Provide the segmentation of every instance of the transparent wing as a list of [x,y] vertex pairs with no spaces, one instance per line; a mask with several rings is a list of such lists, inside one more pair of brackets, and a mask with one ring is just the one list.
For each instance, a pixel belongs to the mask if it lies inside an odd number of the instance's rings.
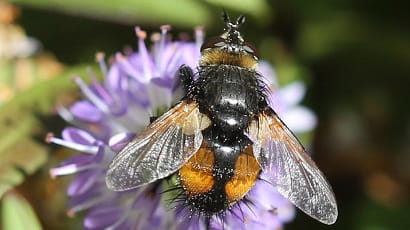
[[274,184],[279,192],[305,213],[325,224],[332,224],[336,221],[338,213],[336,201],[331,187],[322,173],[293,134],[280,119],[273,110],[270,109],[259,115],[258,119],[251,123],[248,134],[254,142],[254,154],[268,180]]
[[209,118],[200,113],[196,103],[190,103],[183,101],[164,114],[148,127],[148,129],[139,135],[115,156],[109,166],[106,177],[106,184],[111,190],[120,191],[126,190],[141,186],[166,177],[178,170],[200,147],[203,139],[201,130],[210,125]]

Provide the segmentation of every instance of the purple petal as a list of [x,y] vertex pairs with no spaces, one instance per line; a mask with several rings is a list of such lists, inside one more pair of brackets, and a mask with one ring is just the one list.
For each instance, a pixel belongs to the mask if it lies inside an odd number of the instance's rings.
[[284,202],[280,205],[277,208],[277,217],[281,222],[285,223],[289,222],[295,218],[296,213],[296,209],[294,205],[290,202],[286,200],[286,202]]
[[261,208],[265,210],[269,210],[273,208],[281,197],[277,192],[273,185],[265,181],[261,180],[259,180],[252,189],[249,195],[250,199],[255,201],[258,208]]
[[262,78],[262,81],[269,87],[275,86],[274,87],[275,89],[276,87],[277,89],[278,85],[277,79],[275,71],[271,65],[268,62],[264,61],[260,61],[258,67],[257,66],[257,71],[261,74]]
[[[184,64],[182,61],[183,51],[183,49],[179,48],[174,52],[174,56],[168,62],[163,74],[166,75],[170,75],[168,76],[174,77],[176,72],[180,66]],[[178,45],[182,46],[182,43],[178,43]]]
[[258,216],[258,220],[256,221],[251,222],[247,224],[247,228],[245,229],[281,229],[283,225],[279,220],[275,214],[267,212],[263,213],[262,213]]
[[[161,53],[160,60],[154,60],[159,64],[156,66],[157,70],[156,70],[159,74],[163,74],[168,68],[168,71],[170,67],[175,68],[175,64],[180,62],[181,54],[180,50],[176,48],[180,45],[177,43],[166,44],[164,51]],[[169,66],[171,62],[173,65]]]
[[70,196],[80,195],[86,192],[93,186],[94,186],[97,180],[105,174],[101,173],[97,173],[96,170],[87,170],[87,171],[79,173],[76,177],[70,184],[67,189],[67,194]]
[[113,151],[118,152],[126,146],[136,135],[135,133],[121,133],[116,135],[115,135],[112,137],[110,139],[108,143],[110,147]]
[[289,129],[296,133],[300,133],[309,131],[313,130],[316,126],[317,122],[317,119],[314,113],[310,110],[305,107],[299,106],[297,106],[285,111],[281,114],[281,117],[286,125],[290,128]]
[[279,94],[277,91],[275,91],[268,95],[268,98],[267,98],[269,106],[275,110],[279,115],[288,108],[288,104],[287,106],[286,103],[283,99]]
[[133,79],[131,79],[128,83],[129,90],[129,94],[130,100],[131,101],[140,106],[145,108],[149,106],[150,104],[149,98],[148,97],[148,93],[146,87],[147,86],[146,84],[142,84],[138,82]]
[[94,156],[90,155],[82,155],[78,154],[71,157],[62,163],[62,165],[75,164],[84,164],[92,162],[94,160]]
[[158,86],[154,84],[151,84],[147,85],[147,90],[149,95],[151,108],[155,108],[170,107],[171,101],[171,92],[172,94],[171,88],[165,88]]
[[118,220],[119,220],[124,211],[122,208],[116,207],[111,207],[113,208],[108,208],[97,210],[95,210],[91,212],[85,217],[84,222],[84,226],[88,229],[103,229],[112,225]]
[[108,93],[107,89],[98,82],[96,81],[94,81],[94,82],[90,84],[90,87],[95,94],[109,105],[113,103],[113,99],[109,93]]
[[63,165],[63,166],[50,169],[50,175],[53,179],[54,178],[58,176],[69,175],[78,172],[78,165],[74,164],[66,164],[68,165]]
[[70,109],[71,113],[76,117],[84,121],[96,123],[101,121],[103,117],[103,113],[96,107],[91,103],[88,101],[79,101],[74,104]]
[[129,56],[128,55],[128,60],[131,64],[133,69],[142,75],[144,70],[142,65],[140,64],[143,62],[143,58],[142,58],[141,54],[137,53],[134,53]]
[[119,68],[118,64],[113,64],[109,70],[108,75],[105,82],[107,88],[111,89],[117,92],[121,91],[122,89],[121,84],[123,77]]
[[171,88],[173,84],[174,80],[174,78],[172,77],[163,77],[159,78],[154,78],[150,81],[153,83],[164,88]]
[[[293,219],[296,213],[296,209],[294,205],[287,199],[278,193],[275,187],[271,184],[263,180],[259,180],[251,192],[250,198],[255,204],[261,208],[258,209],[270,212],[273,211],[276,217],[282,222],[287,222]],[[262,173],[261,178],[267,178],[269,177]]]
[[79,144],[88,145],[95,145],[96,141],[96,139],[87,132],[77,128],[72,127],[68,127],[63,130],[62,135],[63,139],[69,141],[74,142]]
[[143,72],[137,71],[139,70],[133,67],[135,66],[131,64],[129,60],[122,56],[117,54],[117,60],[122,72],[126,73],[129,76],[136,80],[140,83],[144,83],[150,80],[149,79]]
[[192,68],[193,69],[195,69],[198,65],[200,54],[199,50],[195,43],[187,43],[182,47],[183,51],[182,63]]
[[[95,198],[97,198],[102,195],[100,194],[103,192],[109,191],[106,187],[96,186],[92,188],[87,192],[79,195],[77,195],[72,197],[69,201],[69,207],[72,208],[78,206],[82,206],[91,200]],[[112,200],[114,199],[105,199],[103,202],[98,204],[98,207],[102,207],[105,203],[111,204],[112,206]],[[93,208],[97,205],[93,205],[93,206],[89,208]]]
[[306,89],[305,85],[301,82],[293,82],[281,88],[278,93],[281,98],[281,99],[288,107],[291,106],[298,104],[303,98],[305,94],[306,90]]

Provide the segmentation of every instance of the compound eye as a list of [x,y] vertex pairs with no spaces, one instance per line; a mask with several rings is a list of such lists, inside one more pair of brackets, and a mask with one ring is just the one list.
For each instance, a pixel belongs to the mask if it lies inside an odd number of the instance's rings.
[[246,42],[245,42],[243,46],[243,49],[249,54],[257,58],[259,57],[259,53],[255,46],[250,43]]
[[200,50],[201,52],[206,49],[210,49],[224,46],[226,44],[224,39],[220,37],[213,37],[208,40],[202,45]]

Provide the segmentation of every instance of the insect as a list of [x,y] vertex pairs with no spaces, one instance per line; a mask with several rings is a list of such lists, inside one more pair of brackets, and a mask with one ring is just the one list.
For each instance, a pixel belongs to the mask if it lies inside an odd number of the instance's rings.
[[186,93],[182,100],[167,112],[154,121],[148,128],[129,143],[114,158],[110,164],[106,177],[107,186],[111,189],[117,191],[127,190],[148,184],[176,173],[188,203],[194,209],[207,216],[222,213],[244,198],[254,185],[263,171],[269,181],[277,188],[278,192],[307,214],[325,224],[333,224],[336,220],[338,211],[334,194],[328,182],[297,139],[267,103],[266,89],[261,82],[262,77],[255,69],[259,60],[256,49],[244,40],[238,27],[245,22],[245,17],[241,16],[233,23],[224,12],[225,31],[221,36],[210,39],[202,45],[199,67],[196,74],[188,66],[182,66],[178,73]]

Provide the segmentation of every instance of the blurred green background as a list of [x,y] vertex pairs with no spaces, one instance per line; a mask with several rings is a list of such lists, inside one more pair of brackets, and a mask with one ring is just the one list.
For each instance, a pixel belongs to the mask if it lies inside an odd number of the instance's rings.
[[340,213],[337,223],[331,226],[325,226],[299,212],[295,220],[287,225],[285,229],[347,229],[370,230],[410,229],[410,102],[410,1],[395,1],[315,0],[308,1],[226,0],[193,1],[143,0],[11,0],[15,7],[5,6],[2,0],[0,42],[4,42],[12,29],[20,37],[31,37],[43,45],[31,53],[0,56],[0,169],[1,223],[3,229],[27,229],[27,224],[33,229],[73,229],[81,227],[81,218],[68,218],[65,212],[66,203],[65,186],[70,178],[51,180],[47,172],[72,153],[64,149],[52,149],[41,140],[47,131],[59,133],[65,124],[56,116],[50,116],[56,103],[68,104],[78,97],[78,90],[68,77],[74,73],[85,76],[86,66],[94,66],[94,54],[100,50],[110,55],[129,46],[136,48],[133,26],[138,25],[149,32],[157,31],[160,25],[170,23],[173,27],[172,33],[176,38],[180,32],[190,32],[197,25],[205,26],[207,35],[218,35],[224,27],[219,19],[223,8],[234,18],[243,13],[248,19],[242,30],[247,40],[252,42],[260,51],[261,57],[274,63],[281,84],[297,79],[305,81],[309,89],[303,102],[317,114],[319,122],[313,138],[313,157],[332,185],[337,197]]

